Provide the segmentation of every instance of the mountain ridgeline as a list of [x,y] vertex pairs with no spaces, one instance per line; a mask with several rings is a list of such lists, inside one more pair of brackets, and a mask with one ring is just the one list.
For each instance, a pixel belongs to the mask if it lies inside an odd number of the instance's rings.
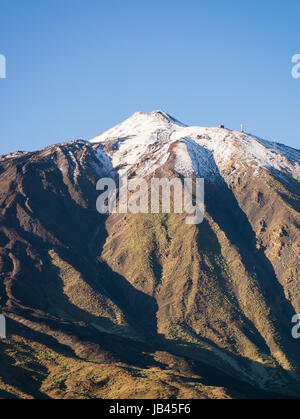
[[[274,144],[248,134],[223,128],[189,127],[159,110],[149,113],[136,113],[124,122],[89,141],[78,140],[54,145],[37,152],[18,152],[0,157],[0,311],[7,318],[7,339],[0,341],[0,398],[230,398],[299,397],[300,363],[300,342],[291,335],[293,314],[300,313],[300,220],[299,209],[300,151],[281,144]],[[130,177],[142,177],[148,181],[153,177],[179,178],[188,177],[205,178],[205,214],[202,224],[186,225],[185,214],[99,214],[96,210],[97,191],[96,184],[100,177],[115,177],[126,168]]]

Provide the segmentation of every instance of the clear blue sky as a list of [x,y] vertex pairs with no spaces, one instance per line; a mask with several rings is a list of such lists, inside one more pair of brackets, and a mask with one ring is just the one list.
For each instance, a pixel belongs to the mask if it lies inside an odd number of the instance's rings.
[[76,138],[88,139],[118,123],[136,111],[164,110],[185,123],[208,126],[223,122],[228,128],[238,129],[243,122],[247,131],[268,139],[276,139],[299,149],[300,139],[300,79],[291,78],[292,56],[300,51],[300,35],[299,28],[300,0],[180,0],[0,0],[0,53],[7,57],[7,79],[0,79],[0,154],[18,150],[30,150],[39,149],[47,145]]

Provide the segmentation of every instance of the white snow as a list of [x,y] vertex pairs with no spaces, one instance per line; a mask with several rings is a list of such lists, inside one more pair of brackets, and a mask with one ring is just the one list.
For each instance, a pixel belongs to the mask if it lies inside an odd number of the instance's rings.
[[[111,160],[111,158],[103,151],[103,147],[101,144],[101,146],[97,148],[96,153],[97,160],[100,162],[100,167],[98,164],[98,168],[97,173],[101,176],[107,175],[112,173],[114,168],[113,167]],[[92,162],[92,165],[96,165],[96,162]]]
[[[152,152],[152,158],[147,171],[153,171],[158,167],[164,164],[168,157],[167,152],[170,141],[169,137],[171,132],[176,129],[185,126],[162,111],[155,111],[150,113],[146,113],[138,112],[120,124],[92,139],[91,143],[102,143],[109,142],[114,143],[114,150],[106,152],[111,158],[111,163],[114,168],[127,166],[128,169],[142,160],[144,156]],[[142,167],[140,171],[144,171]]]
[[181,123],[162,111],[154,111],[149,113],[137,112],[121,123],[107,131],[95,137],[90,142],[95,143],[106,141],[109,138],[123,138],[129,140],[133,140],[133,143],[139,144],[150,144],[155,141],[155,137],[153,134],[158,131],[167,129],[172,130],[174,126],[177,127],[184,127],[184,124]]
[[[245,170],[251,166],[254,174],[259,175],[262,168],[276,171],[277,175],[290,176],[296,179],[300,178],[300,151],[280,144],[276,145],[275,151],[273,143],[245,133],[222,128],[193,126],[186,126],[162,111],[154,111],[149,113],[137,112],[120,124],[92,139],[91,143],[101,143],[101,162],[110,166],[109,170],[123,168],[129,169],[133,166],[137,168],[139,175],[148,175],[161,166],[165,164],[170,156],[169,149],[172,144],[172,153],[175,153],[175,170],[182,175],[190,175],[194,173],[201,177],[214,181],[221,178],[220,174],[226,178],[237,170]],[[104,152],[103,147],[108,142],[115,144],[112,150]]]

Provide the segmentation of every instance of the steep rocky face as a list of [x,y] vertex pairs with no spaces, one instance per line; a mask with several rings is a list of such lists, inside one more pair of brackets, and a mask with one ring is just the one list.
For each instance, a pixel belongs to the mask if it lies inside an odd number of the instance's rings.
[[[235,397],[298,396],[300,347],[291,334],[293,314],[300,313],[299,254],[299,198],[300,152],[280,144],[276,145],[244,133],[218,128],[188,127],[161,111],[137,113],[123,123],[88,142],[78,141],[55,145],[34,153],[17,153],[0,157],[0,308],[8,319],[9,339],[0,343],[0,354],[4,366],[0,372],[0,397],[39,397]],[[101,176],[115,177],[126,169],[130,177],[139,176],[150,182],[151,177],[203,177],[205,182],[205,216],[202,224],[188,225],[185,221],[186,214],[122,214],[100,215],[96,210],[96,182]],[[18,382],[13,378],[17,373],[21,377]]]

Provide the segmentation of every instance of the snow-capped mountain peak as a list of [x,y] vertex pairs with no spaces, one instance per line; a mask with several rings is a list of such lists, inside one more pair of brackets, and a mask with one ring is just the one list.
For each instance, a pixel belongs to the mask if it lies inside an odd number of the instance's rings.
[[147,134],[151,134],[163,130],[172,130],[178,127],[183,127],[187,126],[174,118],[163,111],[157,110],[149,113],[137,112],[127,119],[116,126],[100,134],[92,139],[91,140],[92,143],[104,142],[108,139],[113,138],[122,138],[128,136],[136,136],[143,137],[139,139],[144,141]]
[[275,144],[243,132],[236,131],[220,127],[187,126],[161,110],[157,110],[149,113],[137,112],[123,122],[99,135],[91,140],[97,150],[98,157],[102,162],[109,157],[110,164],[114,169],[125,168],[129,169],[135,166],[139,175],[148,175],[166,163],[171,156],[175,156],[175,170],[179,173],[185,175],[196,174],[212,180],[221,177],[227,177],[234,171],[240,172],[251,169],[254,175],[258,175],[262,169],[274,170],[278,175],[293,177],[297,180],[300,176],[300,151],[280,144]]

